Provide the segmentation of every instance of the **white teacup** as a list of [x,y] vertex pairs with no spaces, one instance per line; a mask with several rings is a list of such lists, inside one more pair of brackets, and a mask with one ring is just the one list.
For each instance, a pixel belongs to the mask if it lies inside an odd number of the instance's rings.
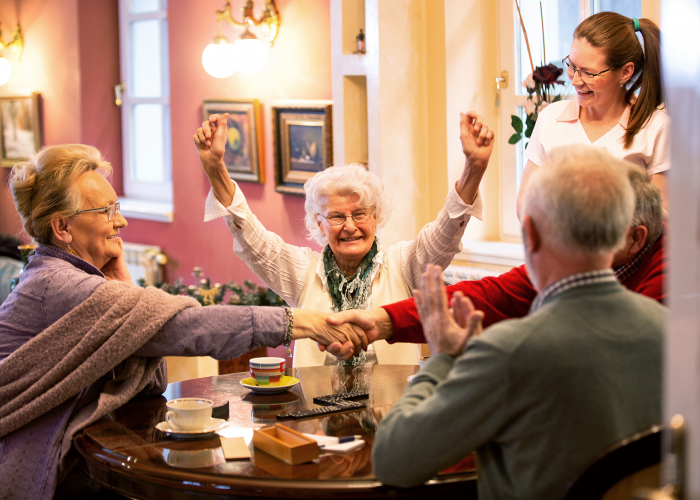
[[187,431],[197,431],[202,429],[210,422],[212,415],[213,401],[200,398],[179,398],[166,403],[168,411],[165,416],[167,423],[175,429]]

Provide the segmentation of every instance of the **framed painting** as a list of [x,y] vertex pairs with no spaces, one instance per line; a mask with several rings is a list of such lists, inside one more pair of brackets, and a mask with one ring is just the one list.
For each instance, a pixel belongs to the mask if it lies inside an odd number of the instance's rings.
[[275,168],[276,191],[287,194],[304,195],[303,184],[317,172],[327,168],[333,163],[332,142],[332,101],[295,101],[291,103],[279,103],[272,106],[273,132],[273,144]]
[[204,99],[203,104],[203,117],[206,121],[210,115],[228,113],[228,137],[224,154],[224,162],[231,178],[237,181],[264,183],[264,176],[260,111],[260,103],[255,100]]
[[0,93],[0,118],[1,162],[3,167],[11,167],[18,162],[27,160],[40,149],[42,143],[39,107],[39,93],[33,92],[23,93]]

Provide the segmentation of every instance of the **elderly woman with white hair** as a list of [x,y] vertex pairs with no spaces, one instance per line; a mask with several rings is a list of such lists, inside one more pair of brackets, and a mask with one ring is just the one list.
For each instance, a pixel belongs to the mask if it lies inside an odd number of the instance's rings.
[[[227,135],[227,115],[212,115],[194,135],[199,157],[212,186],[206,205],[205,221],[223,216],[234,238],[234,251],[262,281],[293,307],[331,313],[351,309],[368,309],[411,297],[426,264],[446,266],[461,249],[461,239],[472,214],[481,219],[481,202],[478,189],[492,151],[494,133],[475,112],[461,115],[460,137],[466,161],[461,177],[450,190],[444,207],[435,220],[425,226],[414,240],[400,242],[384,250],[375,231],[387,222],[391,209],[391,201],[378,177],[359,164],[332,167],[318,173],[306,183],[305,221],[309,236],[323,247],[322,252],[287,244],[277,235],[265,229],[249,208],[239,186],[229,178],[223,159]],[[368,351],[353,359],[353,363],[372,362],[384,364],[419,364],[420,347],[412,344],[388,344],[382,341],[373,344]],[[316,366],[338,362],[335,357],[318,349],[313,342],[301,340],[295,343],[294,366]]]

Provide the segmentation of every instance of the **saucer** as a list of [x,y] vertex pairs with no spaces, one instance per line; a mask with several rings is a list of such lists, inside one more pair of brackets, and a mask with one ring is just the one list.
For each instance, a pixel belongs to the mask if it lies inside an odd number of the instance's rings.
[[208,424],[206,425],[202,429],[193,431],[183,430],[172,427],[167,421],[160,422],[155,427],[160,431],[168,434],[172,437],[178,439],[193,439],[206,437],[228,426],[228,421],[216,418],[211,418]]
[[253,377],[246,378],[240,381],[241,385],[257,394],[278,394],[289,391],[291,389],[300,382],[296,377],[282,376],[280,386],[259,386]]

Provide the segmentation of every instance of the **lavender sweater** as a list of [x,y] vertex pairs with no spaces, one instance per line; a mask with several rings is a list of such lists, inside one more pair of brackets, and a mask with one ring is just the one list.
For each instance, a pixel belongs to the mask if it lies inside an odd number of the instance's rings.
[[[20,283],[0,307],[0,370],[4,360],[26,342],[40,333],[85,300],[106,282],[104,275],[94,266],[53,246],[39,246],[20,277]],[[284,311],[280,308],[210,306],[205,308],[188,308],[179,313],[134,354],[149,357],[172,356],[211,356],[218,359],[231,359],[260,346],[277,346],[283,342],[286,325]],[[58,459],[63,431],[72,414],[96,399],[99,388],[105,383],[101,380],[24,427],[4,437],[0,444],[0,498],[52,498],[58,482]],[[161,394],[167,384],[167,372],[164,359],[151,384],[144,389],[142,396]]]

